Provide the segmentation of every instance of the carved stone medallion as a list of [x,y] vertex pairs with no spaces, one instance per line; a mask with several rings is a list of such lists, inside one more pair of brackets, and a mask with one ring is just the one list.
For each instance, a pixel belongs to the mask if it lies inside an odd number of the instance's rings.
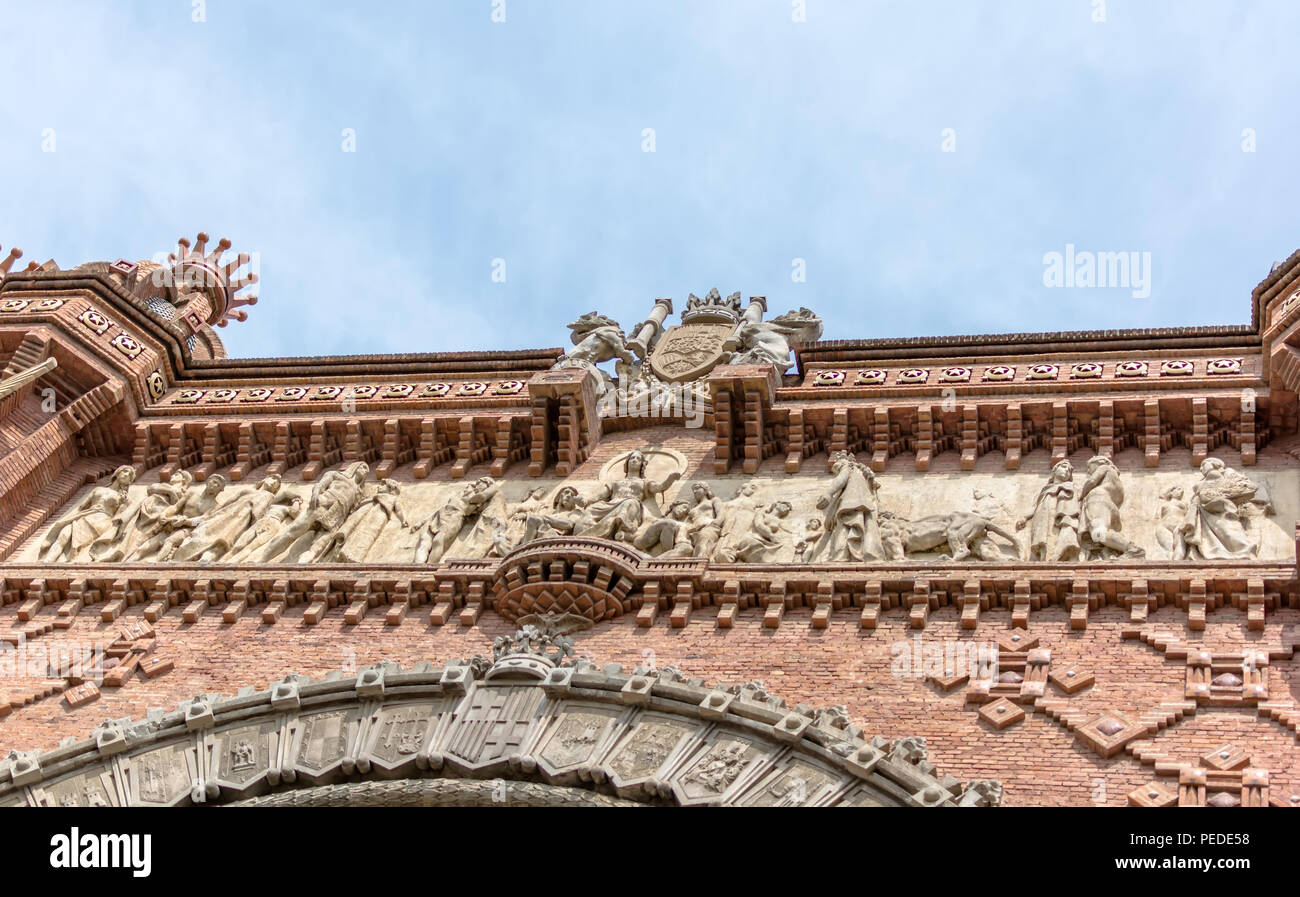
[[706,374],[724,359],[724,343],[735,329],[735,325],[713,323],[681,325],[668,329],[660,339],[651,354],[649,359],[651,368],[660,379],[673,382],[686,382],[695,380]]

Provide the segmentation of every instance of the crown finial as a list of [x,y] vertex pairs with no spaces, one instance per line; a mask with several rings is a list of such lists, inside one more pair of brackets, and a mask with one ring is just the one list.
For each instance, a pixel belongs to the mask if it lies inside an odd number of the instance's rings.
[[739,321],[741,314],[741,295],[739,291],[732,293],[724,299],[716,287],[708,292],[703,299],[692,293],[688,298],[687,305],[681,317],[683,323],[725,323],[734,324]]
[[181,294],[197,291],[205,292],[212,301],[212,313],[207,322],[224,328],[231,320],[245,321],[248,313],[242,308],[256,304],[258,297],[254,294],[240,292],[258,282],[258,275],[250,270],[240,275],[239,270],[253,260],[249,253],[239,253],[230,264],[222,264],[222,255],[233,246],[229,239],[221,238],[211,252],[207,251],[211,237],[205,232],[198,232],[192,251],[190,241],[183,237],[179,239],[177,251],[169,256],[172,267],[172,287],[178,299]]

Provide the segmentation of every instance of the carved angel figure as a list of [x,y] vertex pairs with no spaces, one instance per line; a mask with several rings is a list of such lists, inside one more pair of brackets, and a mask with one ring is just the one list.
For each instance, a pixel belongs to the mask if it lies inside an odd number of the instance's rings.
[[553,365],[553,369],[589,369],[597,375],[596,394],[601,395],[612,386],[610,375],[596,366],[614,359],[629,366],[637,364],[637,360],[629,348],[626,336],[616,321],[592,310],[567,326],[572,331],[571,340],[575,348],[566,354]]
[[[1208,458],[1200,467],[1202,479],[1194,485],[1182,531],[1188,558],[1209,560],[1253,557],[1259,555],[1259,541],[1247,531],[1244,519],[1261,488],[1247,477],[1229,467],[1219,458]],[[1272,511],[1266,498],[1262,513]]]
[[41,544],[40,559],[46,563],[69,562],[81,559],[95,541],[120,527],[123,521],[117,516],[125,503],[129,487],[136,477],[134,467],[123,465],[115,470],[108,485],[93,488],[72,513],[52,527]]
[[646,458],[641,451],[632,451],[624,463],[625,476],[615,482],[605,484],[587,501],[583,512],[574,528],[575,535],[631,542],[647,516],[659,516],[654,501],[655,496],[661,494],[680,478],[680,472],[672,471],[663,481],[652,481],[645,476]]
[[817,340],[822,334],[822,322],[820,317],[807,308],[802,307],[797,311],[792,311],[768,321],[743,321],[739,330],[740,347],[731,357],[729,364],[774,364],[783,373],[793,364],[790,355],[792,347]]

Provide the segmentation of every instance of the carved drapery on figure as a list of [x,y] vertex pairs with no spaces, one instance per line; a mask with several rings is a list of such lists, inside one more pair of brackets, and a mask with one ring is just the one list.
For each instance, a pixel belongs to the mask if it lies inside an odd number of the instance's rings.
[[1210,457],[1200,465],[1201,480],[1194,485],[1182,530],[1182,537],[1189,558],[1209,560],[1256,557],[1259,551],[1259,538],[1246,528],[1251,518],[1272,513],[1272,506],[1266,492],[1250,479],[1229,467],[1220,459]]
[[862,561],[883,559],[885,555],[880,532],[878,492],[879,486],[873,472],[847,452],[836,452],[831,459],[832,480],[825,494],[818,499],[817,508],[824,511],[824,531],[819,548],[812,554],[815,560],[838,561]]
[[121,466],[114,472],[108,485],[94,487],[73,512],[49,530],[40,548],[40,559],[45,562],[69,562],[88,559],[89,550],[95,542],[107,536],[116,537],[125,521],[119,514],[126,501],[129,487],[135,478],[135,469],[129,466]]
[[1078,488],[1073,479],[1073,465],[1067,460],[1062,460],[1053,466],[1046,484],[1040,489],[1031,513],[1017,522],[1017,529],[1029,526],[1028,560],[1057,562],[1077,560],[1080,552],[1079,527],[1081,510]]

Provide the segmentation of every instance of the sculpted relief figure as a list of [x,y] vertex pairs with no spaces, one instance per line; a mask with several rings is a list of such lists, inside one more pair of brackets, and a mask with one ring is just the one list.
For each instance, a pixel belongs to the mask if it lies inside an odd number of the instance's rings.
[[332,470],[325,473],[313,489],[310,498],[302,512],[272,537],[261,551],[258,560],[263,563],[278,561],[289,563],[315,560],[317,542],[326,548],[334,546],[333,538],[362,499],[362,486],[369,471],[368,464],[357,461],[340,470]]
[[243,534],[252,528],[266,515],[272,504],[283,496],[282,477],[273,474],[264,478],[252,489],[209,511],[200,525],[194,528],[173,555],[173,560],[210,562],[224,559]]
[[378,485],[375,493],[361,501],[336,534],[334,551],[331,559],[352,563],[383,559],[389,553],[383,550],[391,546],[402,530],[408,529],[409,525],[399,504],[400,485],[392,479],[383,479]]
[[1201,479],[1193,488],[1181,532],[1188,558],[1212,560],[1256,557],[1260,547],[1258,536],[1249,532],[1246,525],[1252,516],[1271,513],[1272,509],[1266,493],[1253,481],[1227,466],[1220,458],[1208,458],[1200,467]]
[[232,545],[226,560],[233,563],[242,562],[259,556],[264,546],[278,535],[287,525],[298,517],[303,508],[304,500],[300,495],[289,496],[286,504],[275,504],[250,528],[242,533]]
[[481,477],[465,487],[415,528],[418,534],[413,559],[417,563],[438,563],[465,529],[478,523],[483,511],[499,494],[500,488],[491,477]]
[[814,556],[818,561],[862,561],[883,559],[885,555],[880,529],[880,509],[877,494],[879,487],[872,471],[846,451],[837,451],[831,458],[832,479],[826,493],[817,500],[817,508],[824,511],[824,533]]
[[717,558],[724,551],[728,552],[751,531],[754,517],[761,505],[756,497],[757,485],[751,481],[747,481],[738,490],[735,496],[724,504],[718,545],[711,557]]
[[785,543],[784,537],[787,532],[782,522],[791,513],[791,505],[785,501],[778,501],[765,508],[759,509],[754,515],[748,531],[719,549],[716,559],[723,563],[759,563],[776,561]]
[[218,497],[227,484],[226,478],[218,473],[205,479],[202,489],[195,494],[186,494],[179,503],[168,508],[159,521],[156,532],[133,551],[127,560],[167,562],[172,560],[183,543],[193,538],[202,539],[204,519],[207,514],[217,507]]
[[596,394],[601,395],[611,387],[611,377],[596,366],[614,359],[627,365],[635,365],[637,360],[628,347],[626,336],[616,321],[594,311],[583,315],[576,321],[568,324],[574,349],[567,353],[553,365],[553,369],[585,369],[593,371],[597,377]]
[[1171,485],[1162,490],[1160,494],[1161,504],[1155,534],[1161,553],[1161,559],[1182,560],[1187,559],[1187,546],[1184,536],[1184,527],[1188,514],[1188,504],[1185,498],[1185,490],[1181,485]]
[[567,485],[559,488],[553,498],[549,512],[536,512],[527,516],[525,523],[525,531],[519,544],[527,543],[535,539],[572,534],[575,526],[582,513],[584,503],[576,489]]
[[149,485],[146,490],[146,496],[125,518],[120,526],[113,527],[90,546],[90,559],[109,563],[121,561],[135,553],[140,545],[154,537],[162,528],[164,519],[172,510],[181,507],[194,476],[182,468],[171,473],[167,481]]
[[992,561],[1009,559],[989,537],[990,533],[1002,537],[1014,548],[1014,558],[1019,556],[1020,544],[1015,535],[994,523],[987,517],[975,512],[955,512],[944,515],[932,515],[912,522],[887,512],[882,512],[880,525],[886,557],[891,560],[903,560],[906,555],[925,553],[946,546],[949,552],[941,555],[940,560],[961,561],[973,555],[979,560]]
[[654,498],[668,489],[682,475],[677,471],[670,472],[662,481],[651,481],[646,476],[646,457],[641,451],[633,451],[628,455],[624,465],[624,476],[615,482],[604,484],[585,504],[585,508],[573,530],[575,535],[629,542],[634,540],[643,521],[648,517],[658,516]]
[[724,506],[720,499],[716,498],[708,485],[702,482],[696,482],[691,485],[691,493],[694,503],[691,507],[688,515],[689,531],[693,555],[697,557],[711,557],[721,538],[725,514]]
[[653,556],[668,557],[691,557],[694,553],[689,531],[688,518],[692,507],[691,503],[684,500],[678,500],[671,503],[666,516],[651,520],[641,531],[633,541],[634,547]]
[[51,528],[40,546],[40,559],[46,563],[69,562],[86,559],[91,545],[109,533],[116,534],[123,521],[117,515],[123,508],[129,488],[136,475],[133,467],[124,465],[115,470],[108,485],[94,487],[72,513]]
[[1098,454],[1088,461],[1087,476],[1080,492],[1081,498],[1082,539],[1081,552],[1083,559],[1109,558],[1119,556],[1127,558],[1142,558],[1146,552],[1121,534],[1120,507],[1124,500],[1124,491],[1118,470],[1110,459]]
[[1068,460],[1062,460],[1052,468],[1048,481],[1039,491],[1033,510],[1028,516],[1017,521],[1017,530],[1029,525],[1030,531],[1027,560],[1059,562],[1078,559],[1080,551],[1079,530],[1081,509],[1078,489],[1073,479],[1073,467]]

